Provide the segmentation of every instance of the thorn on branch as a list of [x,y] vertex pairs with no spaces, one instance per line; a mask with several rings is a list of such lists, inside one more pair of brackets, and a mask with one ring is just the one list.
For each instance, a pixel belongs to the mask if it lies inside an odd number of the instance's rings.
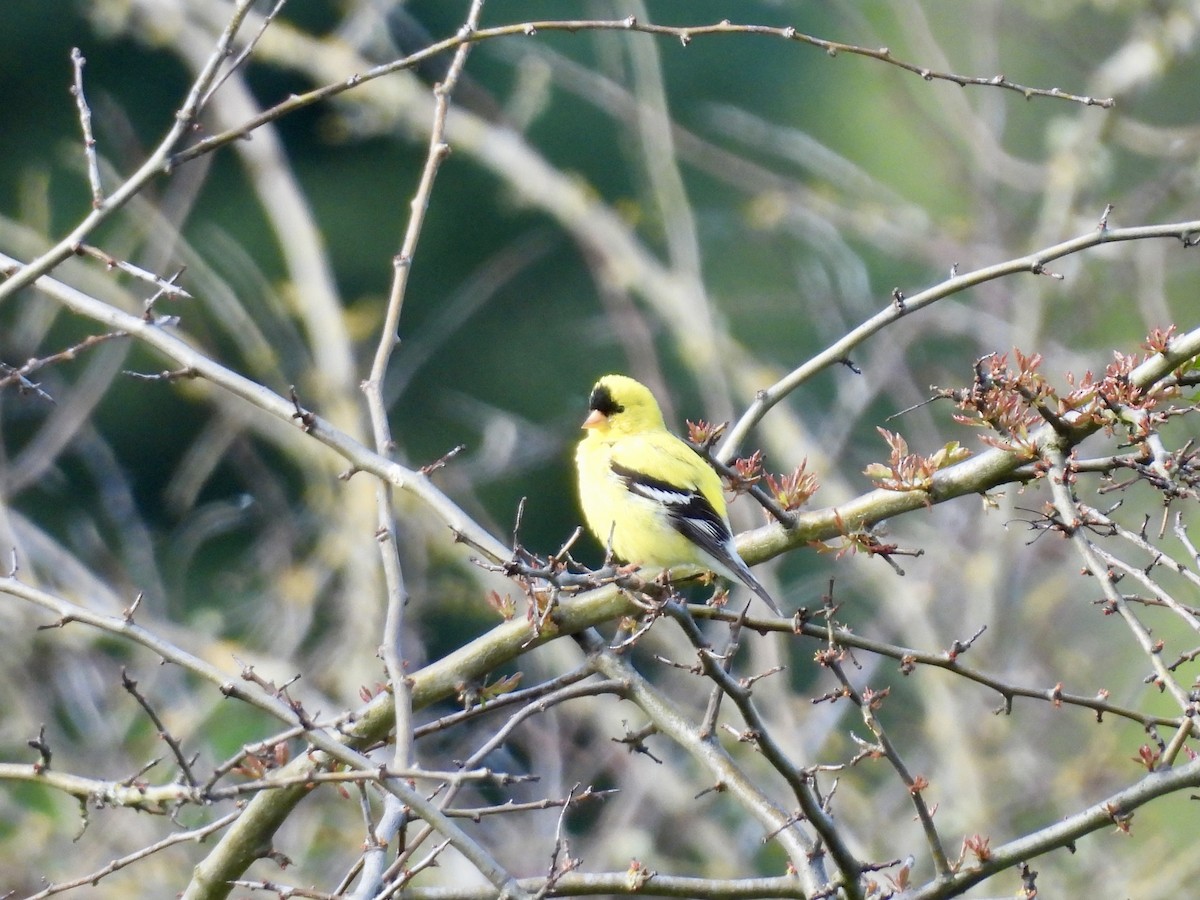
[[77,621],[76,617],[67,613],[54,622],[49,624],[37,626],[36,630],[40,631],[63,628],[72,622]]
[[134,616],[142,601],[144,596],[144,592],[139,591],[131,604],[122,611],[122,617],[126,624],[133,624],[134,620]]
[[34,770],[36,774],[41,774],[49,770],[51,766],[52,752],[45,738],[45,727],[43,723],[39,728],[39,733],[37,737],[27,741],[28,746],[38,751],[40,758],[39,762],[34,764]]
[[514,548],[514,561],[516,556],[524,554],[520,543],[519,534],[523,519],[527,501],[527,497],[523,496],[519,499],[514,519],[512,534],[512,541]]
[[973,635],[964,642],[956,639],[952,644],[946,655],[948,660],[952,662],[956,661],[959,656],[971,647],[980,636],[982,636],[987,629],[986,623],[978,629]]
[[628,732],[621,738],[610,738],[612,742],[625,745],[631,753],[639,753],[645,755],[655,762],[661,765],[663,760],[655,756],[644,744],[645,739],[657,733],[657,728],[652,725],[648,725],[634,732]]
[[1043,263],[1039,261],[1033,263],[1030,267],[1030,273],[1037,275],[1043,275],[1058,281],[1066,280],[1063,274],[1054,272],[1046,269]]
[[275,863],[282,869],[286,870],[290,866],[294,864],[292,860],[284,853],[274,848],[267,848],[261,854],[260,858],[269,859]]
[[755,729],[747,728],[740,731],[735,728],[729,723],[722,723],[721,727],[725,729],[737,742],[758,744],[762,736],[761,732]]
[[806,816],[801,811],[797,810],[792,813],[777,827],[763,835],[760,842],[765,845],[792,826],[806,820]]
[[291,417],[299,421],[303,430],[306,434],[310,434],[315,430],[317,422],[317,417],[313,413],[302,408],[294,385],[289,387],[289,396],[294,408],[294,411]]
[[957,399],[955,391],[949,390],[941,390],[931,386],[931,389],[937,392],[927,399],[891,414],[885,418],[886,423],[898,418],[923,407],[932,404],[938,400],[943,399]]
[[161,762],[161,757],[157,757],[147,763],[130,775],[118,782],[123,787],[144,790],[148,783],[142,778],[145,774]]
[[779,673],[785,671],[787,667],[782,665],[776,665],[760,673],[739,679],[739,685],[748,690],[758,681]]
[[122,374],[142,381],[170,381],[194,379],[200,377],[200,373],[195,368],[185,367],[175,370],[166,370],[156,373],[142,373],[131,370],[123,370]]
[[458,444],[445,454],[433,462],[420,467],[419,471],[423,475],[427,476],[436,471],[444,467],[457,456],[466,449],[466,444]]

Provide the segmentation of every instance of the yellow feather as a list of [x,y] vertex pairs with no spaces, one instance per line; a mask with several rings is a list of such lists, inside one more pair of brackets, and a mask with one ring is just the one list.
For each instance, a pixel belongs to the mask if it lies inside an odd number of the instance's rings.
[[[587,525],[596,538],[623,561],[653,568],[693,565],[744,582],[778,613],[779,609],[734,550],[720,477],[698,453],[666,429],[658,404],[647,387],[623,375],[607,375],[596,384],[591,397],[591,413],[583,425],[587,432],[576,453],[581,505]],[[716,537],[711,552],[695,540],[695,532]],[[699,494],[703,501],[685,502],[692,494]]]

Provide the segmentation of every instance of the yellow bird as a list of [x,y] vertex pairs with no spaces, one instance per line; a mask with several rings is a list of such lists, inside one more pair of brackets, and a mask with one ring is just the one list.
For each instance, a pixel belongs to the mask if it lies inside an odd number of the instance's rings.
[[623,562],[664,569],[681,565],[696,565],[745,584],[778,615],[784,614],[736,551],[719,475],[694,449],[666,429],[659,406],[649,389],[630,377],[609,374],[598,381],[590,394],[589,413],[582,426],[587,432],[576,451],[580,502],[588,527]]

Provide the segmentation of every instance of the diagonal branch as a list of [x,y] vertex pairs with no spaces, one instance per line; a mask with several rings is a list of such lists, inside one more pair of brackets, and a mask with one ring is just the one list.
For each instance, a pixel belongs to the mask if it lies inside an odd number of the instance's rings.
[[909,297],[897,292],[889,306],[858,326],[824,350],[769,387],[760,391],[751,407],[727,431],[715,455],[724,462],[737,455],[749,432],[773,407],[798,387],[823,370],[844,363],[854,350],[874,335],[897,320],[969,288],[1010,275],[1023,273],[1046,274],[1046,266],[1049,262],[1109,243],[1164,238],[1176,238],[1186,247],[1193,247],[1200,238],[1200,219],[1185,222],[1122,228],[1100,227],[1077,237],[1023,256],[948,278],[940,284]]
[[201,101],[213,83],[254,0],[239,0],[216,42],[212,53],[191,86],[166,135],[137,171],[91,211],[69,234],[40,256],[17,269],[0,286],[0,303],[31,284],[71,256],[90,233],[110,218],[136,195],[152,180],[164,172],[171,154],[190,132],[201,109]]

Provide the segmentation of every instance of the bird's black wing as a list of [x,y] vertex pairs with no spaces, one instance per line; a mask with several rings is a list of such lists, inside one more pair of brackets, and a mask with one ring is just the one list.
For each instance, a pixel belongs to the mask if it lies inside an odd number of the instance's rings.
[[763,600],[778,616],[784,614],[766,589],[755,577],[736,551],[729,525],[699,490],[681,487],[614,462],[611,468],[631,493],[661,504],[667,511],[668,519],[674,528],[724,567],[727,572],[740,580]]
[[729,557],[728,545],[733,537],[726,522],[702,493],[695,489],[678,486],[614,462],[611,468],[632,494],[660,503],[667,512],[668,520],[676,530],[711,556],[723,562]]

